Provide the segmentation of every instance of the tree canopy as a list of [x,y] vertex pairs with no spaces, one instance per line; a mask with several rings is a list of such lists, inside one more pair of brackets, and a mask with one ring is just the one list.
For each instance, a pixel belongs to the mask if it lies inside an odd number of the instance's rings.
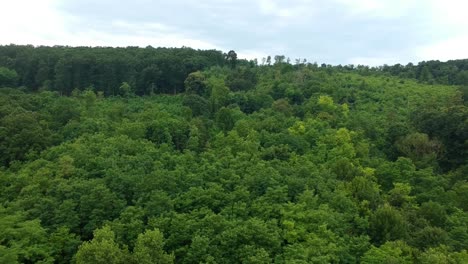
[[362,66],[321,66],[299,60],[292,66],[283,55],[267,59],[262,64],[224,57],[222,52],[189,49],[141,48],[32,47],[11,45],[0,47],[0,74],[2,82],[0,94],[0,263],[468,263],[468,169],[467,165],[468,111],[461,83],[442,81],[442,73],[434,70],[437,64],[448,74],[463,75],[464,64],[458,61],[443,63],[423,62],[424,80],[409,73],[420,66],[370,68]]

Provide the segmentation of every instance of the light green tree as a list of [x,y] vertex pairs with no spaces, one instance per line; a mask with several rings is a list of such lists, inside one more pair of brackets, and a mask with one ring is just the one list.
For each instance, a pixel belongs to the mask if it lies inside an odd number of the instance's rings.
[[13,86],[15,85],[18,78],[18,75],[16,71],[4,67],[0,67],[0,87],[7,86]]
[[120,247],[115,241],[115,235],[109,226],[105,226],[102,228],[94,231],[94,238],[90,241],[86,241],[80,246],[76,255],[76,263],[79,264],[124,264],[128,263],[129,258],[129,254],[127,250]]
[[409,264],[413,263],[412,258],[412,249],[405,243],[401,241],[391,241],[393,242],[388,242],[379,247],[372,246],[370,250],[365,253],[361,259],[361,263],[366,264]]
[[132,86],[130,86],[130,84],[126,82],[122,82],[121,86],[119,88],[119,94],[122,96],[127,97],[131,97],[129,96],[134,95],[134,90]]
[[163,248],[164,247],[163,234],[157,229],[153,230],[148,230],[138,236],[137,241],[134,248],[133,257],[136,263],[143,264],[169,264],[174,262],[174,255],[166,253]]

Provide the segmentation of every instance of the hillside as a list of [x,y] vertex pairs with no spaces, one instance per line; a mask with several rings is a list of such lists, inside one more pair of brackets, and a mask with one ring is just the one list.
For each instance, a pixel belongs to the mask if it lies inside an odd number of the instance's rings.
[[[402,74],[376,68],[330,66],[304,63],[288,64],[278,55],[275,63],[262,65],[228,56],[225,61],[222,52],[185,49],[126,49],[46,47],[41,48],[5,46],[0,48],[4,87],[0,91],[0,263],[413,263],[468,263],[468,166],[468,113],[464,87],[432,79],[405,78]],[[37,77],[47,56],[56,61],[42,78]],[[89,58],[78,70],[76,61]],[[189,61],[201,62],[189,68]],[[61,67],[70,69],[60,76]]]

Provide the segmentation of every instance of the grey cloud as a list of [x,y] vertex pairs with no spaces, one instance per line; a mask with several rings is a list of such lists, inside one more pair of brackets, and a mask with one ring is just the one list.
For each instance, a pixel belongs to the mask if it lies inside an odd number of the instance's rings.
[[85,24],[95,30],[115,34],[149,34],[155,36],[171,33],[194,39],[198,39],[224,49],[247,50],[270,55],[283,54],[292,58],[306,58],[311,61],[324,62],[336,64],[347,64],[351,58],[362,57],[376,57],[386,54],[393,56],[411,55],[411,49],[427,40],[429,36],[426,32],[430,23],[424,17],[424,10],[413,16],[399,16],[395,18],[358,15],[350,13],[347,6],[334,1],[316,0],[268,1],[227,0],[187,1],[176,0],[170,1],[156,1],[140,0],[128,1],[90,0],[72,1],[61,2],[60,9],[64,12],[78,18],[77,22],[67,25],[72,31],[79,31]]

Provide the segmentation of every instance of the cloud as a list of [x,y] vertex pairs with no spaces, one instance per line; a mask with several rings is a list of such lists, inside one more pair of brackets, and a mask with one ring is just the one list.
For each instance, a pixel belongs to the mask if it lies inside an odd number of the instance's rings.
[[184,46],[202,49],[218,49],[220,48],[206,41],[184,37],[177,34],[164,34],[164,35],[157,33],[153,35],[135,34],[115,34],[93,30],[88,30],[79,32],[72,36],[68,34],[65,44],[73,46],[119,46],[123,47],[128,46],[137,46],[144,47],[150,45],[156,47],[162,46],[163,47],[180,47]]
[[268,55],[264,52],[256,50],[239,50],[241,51],[237,51],[238,57],[242,59],[252,60],[256,59],[260,61],[261,61],[262,58],[266,58]]
[[446,0],[442,1],[438,0],[428,0],[425,4],[430,7],[431,13],[431,19],[436,21],[440,26],[445,27],[445,30],[449,31],[454,30],[463,32],[467,33],[468,22],[467,15],[468,5],[468,1],[464,0]]
[[143,32],[148,31],[169,32],[175,30],[169,26],[159,23],[151,22],[153,23],[142,23],[138,24],[129,22],[124,20],[114,20],[112,21],[111,22],[111,26],[115,28],[121,29],[125,29],[129,31],[141,31]]
[[275,19],[273,22],[277,23],[305,21],[306,20],[312,18],[315,10],[314,1],[312,0],[290,0],[286,2],[285,1],[271,0],[255,0],[260,15],[269,16]]
[[275,15],[282,16],[281,13],[281,12],[285,12],[273,1],[267,0],[259,0],[258,3],[259,9],[261,14],[266,15]]
[[14,1],[4,1],[2,4],[2,16],[0,16],[0,23],[3,27],[0,27],[0,43],[7,44],[11,43],[20,44],[36,44],[51,45],[56,44],[57,39],[62,39],[66,32],[63,26],[65,19],[55,8],[56,0],[33,1],[21,0]]
[[336,64],[367,64],[374,65],[413,62],[423,59],[447,59],[468,57],[465,51],[468,33],[468,20],[465,13],[468,8],[468,1],[460,0],[293,0],[286,1],[274,0],[174,0],[170,1],[128,0],[116,1],[106,0],[35,0],[3,0],[0,21],[0,44],[66,45],[77,46],[161,46],[174,47],[187,46],[202,49],[236,50],[240,57],[251,59],[277,55],[284,55],[292,59],[303,58],[313,61]]
[[402,64],[406,64],[405,60],[394,56],[384,56],[382,57],[354,57],[348,60],[348,64],[359,65],[376,66],[380,66],[385,64],[390,65],[398,64],[398,63]]
[[356,16],[365,16],[373,18],[382,19],[397,18],[408,14],[413,8],[417,7],[418,0],[332,0],[346,7],[346,11],[349,15]]
[[456,36],[451,38],[434,43],[431,43],[424,46],[420,47],[416,50],[417,56],[419,60],[440,60],[442,61],[459,59],[468,58],[468,34],[466,35]]
[[97,27],[93,25],[83,17],[75,16],[61,11],[58,7],[58,1],[54,0],[34,1],[16,0],[7,2],[3,5],[4,15],[0,17],[0,23],[7,26],[0,27],[0,44],[11,44],[58,45],[81,46],[140,46],[144,47],[150,45],[155,46],[176,47],[187,46],[202,49],[218,49],[221,48],[209,42],[180,33],[175,29],[163,24],[155,22],[132,23],[124,20],[115,20]]
[[425,43],[415,46],[413,52],[416,56],[418,60],[440,60],[442,61],[458,59],[464,59],[468,58],[468,20],[466,17],[466,12],[468,9],[468,2],[464,0],[446,0],[444,1],[430,0],[425,3],[429,12],[428,12],[431,23],[429,25],[427,34],[428,36]]
[[82,32],[83,37],[88,37],[86,41],[103,43],[101,45],[107,45],[104,43],[111,43],[115,46],[149,46],[180,47],[184,46],[201,49],[219,49],[221,48],[209,42],[199,39],[190,37],[189,34],[183,34],[175,28],[164,24],[152,22],[153,23],[133,23],[122,20],[115,20],[110,23],[113,32],[109,33],[106,31],[86,31]]

